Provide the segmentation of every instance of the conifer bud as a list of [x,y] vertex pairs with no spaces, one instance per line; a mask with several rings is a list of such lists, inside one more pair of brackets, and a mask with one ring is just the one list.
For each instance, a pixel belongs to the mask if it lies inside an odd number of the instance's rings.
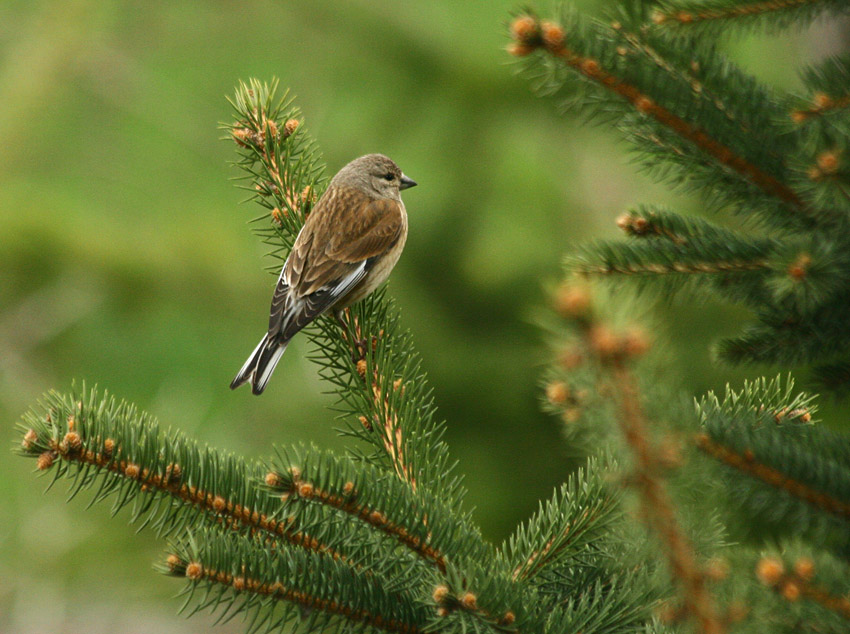
[[781,561],[774,557],[765,556],[759,561],[756,568],[756,574],[759,580],[765,585],[772,586],[778,584],[784,573],[784,567]]
[[71,451],[75,451],[79,450],[82,444],[82,440],[80,436],[77,432],[73,431],[69,431],[65,436],[63,440]]
[[501,620],[501,623],[505,625],[512,625],[515,621],[515,614],[511,611],[507,611]]
[[539,35],[537,21],[532,17],[528,15],[523,15],[514,19],[510,26],[510,33],[512,38],[522,43],[529,43]]
[[39,455],[37,462],[37,468],[40,470],[47,470],[52,466],[55,459],[55,454],[51,451],[46,451]]
[[790,266],[789,265],[788,272],[789,276],[798,281],[803,279],[807,276],[809,267],[811,266],[812,260],[810,255],[804,252],[800,254]]
[[298,488],[298,492],[299,496],[310,499],[314,494],[315,490],[313,484],[308,482],[305,482],[300,484]]
[[368,431],[372,431],[372,426],[369,420],[365,416],[361,415],[358,418],[358,419],[363,427]]
[[813,560],[808,557],[801,557],[794,563],[794,571],[799,577],[806,581],[810,581],[814,577],[815,568]]
[[251,131],[246,128],[234,128],[231,132],[232,137],[237,144],[241,147],[248,147],[250,143],[252,135]]
[[616,355],[621,352],[620,340],[609,327],[601,325],[594,325],[588,333],[588,337],[591,348],[601,359],[608,359]]
[[181,571],[183,562],[178,556],[174,554],[169,554],[166,560],[166,564],[169,569],[169,571],[173,573]]
[[549,21],[543,21],[541,24],[541,29],[543,44],[549,52],[557,53],[563,50],[565,37],[563,28],[557,24]]
[[830,107],[833,102],[829,96],[824,93],[815,93],[813,96],[813,103],[815,107],[820,109]]
[[435,587],[432,595],[433,599],[438,605],[441,604],[449,597],[450,593],[449,589],[446,585],[442,585],[442,584]]
[[477,597],[474,593],[467,591],[461,598],[461,602],[464,607],[470,610],[474,610],[477,609]]
[[555,309],[562,317],[570,319],[582,319],[588,316],[591,306],[591,296],[588,288],[584,285],[566,282],[557,290],[554,300],[554,305]]
[[141,471],[140,467],[136,464],[132,463],[128,463],[124,468],[124,473],[127,477],[131,479],[135,479],[139,477]]
[[838,170],[840,165],[839,154],[835,151],[825,151],[818,155],[817,159],[816,159],[818,167],[823,174],[830,175],[835,174]]
[[273,472],[269,472],[264,476],[264,481],[266,485],[273,488],[277,488],[281,486],[282,482],[280,477],[277,473]]
[[790,116],[792,121],[796,124],[800,124],[804,122],[808,117],[808,115],[805,111],[799,110],[792,111]]
[[559,405],[565,403],[568,399],[570,395],[570,391],[567,385],[562,381],[554,381],[546,386],[546,397],[549,402],[554,405]]
[[787,600],[791,602],[797,601],[800,597],[801,592],[799,586],[796,582],[792,580],[787,580],[783,585],[781,592],[783,597]]
[[535,49],[536,48],[519,42],[514,42],[506,47],[507,52],[511,55],[515,57],[524,57],[529,55],[534,52]]
[[196,580],[200,579],[203,575],[203,567],[200,563],[196,562],[190,562],[186,567],[186,576],[192,580]]
[[285,122],[284,126],[284,130],[283,139],[287,138],[293,134],[294,134],[300,124],[300,123],[297,119],[291,118]]
[[104,440],[103,447],[104,454],[106,457],[110,457],[114,450],[115,442],[112,438],[108,438]]
[[632,328],[627,332],[622,341],[623,353],[629,357],[636,357],[641,356],[647,352],[651,346],[649,338],[643,330],[638,328]]
[[216,495],[213,499],[211,505],[215,512],[220,513],[226,508],[226,501],[221,495]]
[[38,441],[38,437],[36,432],[32,429],[28,429],[24,435],[22,439],[21,444],[22,449],[27,450],[31,450],[34,444]]

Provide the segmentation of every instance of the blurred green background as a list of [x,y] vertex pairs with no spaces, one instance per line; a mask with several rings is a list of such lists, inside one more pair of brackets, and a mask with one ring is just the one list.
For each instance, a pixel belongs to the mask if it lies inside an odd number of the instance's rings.
[[[195,3],[4,0],[0,6],[0,407],[7,440],[19,415],[48,388],[69,389],[74,378],[97,383],[202,441],[250,456],[265,456],[273,443],[312,441],[325,447],[341,447],[316,368],[304,359],[305,341],[296,339],[262,398],[226,387],[261,335],[274,279],[262,270],[271,263],[245,223],[258,213],[229,179],[235,176],[233,143],[221,141],[217,124],[230,118],[227,96],[239,79],[277,77],[294,92],[332,173],[349,160],[367,152],[386,152],[421,186],[404,194],[412,227],[404,255],[390,284],[423,358],[476,516],[488,538],[500,542],[572,468],[556,422],[539,413],[538,376],[545,356],[530,315],[545,302],[544,285],[558,278],[562,254],[578,241],[617,234],[612,220],[633,202],[657,202],[700,213],[700,201],[672,194],[640,173],[612,132],[559,115],[553,103],[535,98],[504,52],[506,22],[515,0],[404,2],[400,1]],[[134,536],[123,514],[111,520],[105,504],[84,513],[86,495],[65,505],[62,484],[46,496],[31,463],[4,453],[0,465],[0,632],[189,632],[206,630],[212,618],[176,619],[178,584],[150,570],[163,548],[149,532]],[[658,339],[670,342],[670,382],[695,394],[754,373],[713,366],[708,344],[716,335],[731,332],[746,315],[727,308],[686,303],[654,309]],[[773,86],[798,88],[794,67],[844,46],[841,26],[822,24],[780,40],[752,36],[729,44],[729,53]],[[597,13],[602,7],[585,1],[580,8]],[[242,631],[239,623],[215,631]]]

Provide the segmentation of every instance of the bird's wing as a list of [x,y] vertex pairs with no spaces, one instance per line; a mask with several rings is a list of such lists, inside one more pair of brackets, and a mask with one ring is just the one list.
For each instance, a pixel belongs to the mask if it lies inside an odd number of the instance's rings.
[[368,272],[370,260],[384,253],[397,242],[403,232],[403,209],[400,202],[386,199],[374,200],[357,190],[347,188],[328,192],[317,205],[298,237],[281,273],[272,301],[268,334],[288,339],[352,290]]

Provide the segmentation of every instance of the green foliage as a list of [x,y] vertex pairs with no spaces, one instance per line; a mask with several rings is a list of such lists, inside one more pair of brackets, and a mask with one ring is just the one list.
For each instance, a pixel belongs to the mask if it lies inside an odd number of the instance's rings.
[[[850,265],[847,148],[847,59],[834,57],[804,71],[806,84],[819,93],[811,110],[793,109],[794,97],[775,93],[722,57],[707,31],[690,40],[668,37],[665,20],[656,29],[635,24],[646,15],[626,16],[613,27],[566,12],[562,19],[566,36],[563,50],[541,43],[541,52],[525,65],[544,78],[538,81],[540,91],[563,100],[564,95],[576,96],[575,79],[585,88],[578,98],[585,112],[604,116],[634,142],[638,160],[660,178],[697,189],[712,207],[725,206],[760,224],[764,231],[733,232],[703,221],[687,220],[672,212],[644,207],[630,213],[621,224],[631,239],[627,242],[603,242],[586,246],[567,262],[571,270],[587,275],[638,278],[640,287],[659,285],[668,293],[680,289],[690,277],[689,288],[709,289],[722,298],[746,305],[758,320],[737,337],[723,341],[716,350],[727,361],[790,364],[844,363],[849,350]],[[833,3],[764,3],[761,8],[793,13],[828,7]]]
[[829,431],[811,423],[815,409],[810,395],[793,393],[793,381],[761,380],[746,384],[740,392],[728,388],[722,400],[711,392],[699,402],[698,407],[701,422],[712,441],[726,450],[720,457],[731,456],[732,463],[727,461],[722,469],[734,505],[746,520],[738,523],[751,537],[780,536],[804,536],[812,542],[839,552],[846,558],[850,552],[847,523],[850,519],[850,443],[845,435]]
[[[513,49],[540,93],[610,124],[632,142],[637,160],[660,180],[698,192],[711,209],[735,211],[743,221],[736,230],[653,206],[641,206],[621,216],[617,224],[627,234],[627,241],[602,241],[581,247],[566,260],[569,272],[659,290],[668,295],[685,290],[698,297],[716,297],[748,307],[755,321],[716,347],[721,358],[738,363],[813,364],[815,379],[836,392],[847,392],[850,343],[850,274],[848,148],[849,67],[847,57],[830,58],[803,70],[803,81],[812,94],[804,98],[771,90],[722,56],[717,36],[726,26],[777,29],[808,24],[816,15],[846,12],[846,2],[743,2],[720,1],[637,3],[619,9],[610,24],[581,17],[566,8],[555,25],[528,13],[512,23]],[[641,511],[670,555],[670,573],[681,589],[681,607],[671,607],[673,620],[691,618],[697,631],[845,631],[850,608],[846,595],[850,493],[850,439],[813,423],[814,397],[794,392],[792,381],[758,379],[720,398],[710,393],[696,404],[700,434],[689,416],[673,424],[710,460],[697,460],[672,452],[673,462],[686,465],[668,479],[685,525],[696,527],[696,552],[711,553],[710,533],[718,514],[713,482],[723,482],[729,509],[718,516],[727,526],[714,541],[714,551],[726,554],[732,572],[718,566],[711,582],[688,557],[682,557],[684,538],[671,527],[677,520],[663,502],[660,453],[653,454],[652,440],[622,421],[640,423],[640,403],[622,396],[621,431],[641,470],[634,475],[643,494]],[[555,306],[575,326],[582,344],[560,351],[557,365],[547,371],[549,410],[566,418],[568,439],[579,435],[568,427],[592,420],[575,401],[576,389],[587,381],[579,367],[595,354],[615,377],[596,391],[620,384],[621,394],[628,394],[628,376],[622,365],[629,352],[600,312],[576,300],[575,290]],[[676,411],[668,387],[642,394],[655,418],[674,418]],[[793,572],[764,559],[765,546],[798,557]],[[712,617],[712,594],[730,608],[727,622]],[[718,549],[720,542],[741,542]]]
[[848,10],[846,3],[838,0],[663,0],[658,3],[655,21],[660,27],[678,34],[693,36],[709,34],[720,35],[725,29],[762,29],[773,32],[791,28],[802,28],[822,16],[839,16]]

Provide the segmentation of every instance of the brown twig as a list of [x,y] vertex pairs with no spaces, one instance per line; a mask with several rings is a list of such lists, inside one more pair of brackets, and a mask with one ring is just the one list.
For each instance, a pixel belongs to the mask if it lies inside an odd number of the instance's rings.
[[386,534],[394,538],[415,552],[424,559],[433,563],[442,573],[446,573],[446,563],[443,554],[416,536],[411,534],[405,527],[394,524],[388,520],[386,514],[377,509],[371,508],[356,502],[357,494],[353,488],[343,495],[339,495],[319,488],[309,482],[298,479],[294,480],[291,491],[305,499],[313,500],[357,518]]
[[234,502],[217,493],[204,490],[182,482],[183,467],[177,464],[168,465],[163,473],[156,473],[131,461],[120,458],[122,448],[109,438],[97,443],[100,447],[96,451],[72,429],[61,441],[54,438],[49,441],[50,450],[41,454],[38,461],[39,469],[45,470],[51,467],[57,458],[81,465],[89,465],[134,482],[143,491],[157,491],[168,494],[186,504],[198,508],[215,516],[220,524],[234,530],[249,529],[252,534],[262,531],[272,539],[280,538],[292,544],[314,552],[326,554],[336,560],[346,562],[346,557],[331,547],[293,526],[294,522],[289,518],[278,520]]
[[756,461],[753,452],[749,450],[739,453],[723,445],[712,439],[706,433],[701,433],[696,438],[696,446],[707,454],[724,463],[771,486],[782,489],[794,496],[805,501],[814,506],[845,519],[850,519],[850,504],[845,503],[794,479],[774,468]]
[[343,617],[351,621],[365,624],[391,633],[410,634],[417,634],[421,631],[414,625],[391,619],[385,619],[380,615],[372,614],[364,609],[353,609],[334,600],[323,599],[285,586],[279,582],[269,583],[244,575],[235,575],[204,566],[201,561],[186,562],[177,555],[171,554],[166,562],[174,574],[182,573],[193,582],[205,581],[228,586],[234,591],[261,595],[298,604],[304,607]]
[[631,480],[640,497],[644,517],[649,525],[661,538],[674,578],[681,585],[684,603],[683,613],[692,615],[705,634],[720,634],[725,631],[724,623],[717,615],[712,597],[707,588],[707,577],[697,564],[691,544],[678,524],[671,499],[664,483],[657,473],[663,462],[649,440],[648,425],[643,412],[635,381],[623,361],[616,358],[610,364],[613,386],[618,398],[619,414],[617,419],[624,437],[634,456],[636,472]]
[[813,99],[814,105],[808,109],[800,109],[792,111],[791,116],[792,120],[797,123],[801,123],[812,117],[823,115],[833,111],[850,107],[850,95],[845,95],[841,97],[833,97],[819,92]]
[[[548,22],[536,23],[524,32],[513,29],[521,49],[514,49],[515,55],[524,55],[536,48],[543,48],[554,57],[562,60],[580,74],[624,98],[634,106],[637,111],[653,118],[661,124],[695,145],[721,163],[738,173],[768,194],[781,200],[799,209],[803,209],[804,205],[795,192],[783,183],[737,154],[723,144],[709,136],[705,131],[688,122],[657,103],[637,88],[604,69],[598,60],[580,55],[566,47],[564,32],[560,26]],[[515,20],[515,25],[528,16]]]
[[659,275],[673,273],[717,273],[746,272],[768,268],[768,262],[758,259],[749,261],[743,260],[700,262],[673,262],[665,264],[659,263],[653,263],[641,265],[635,265],[610,264],[603,266],[587,266],[578,272],[583,275],[625,274],[630,275]]
[[[343,332],[343,338],[348,342],[351,352],[358,355],[356,366],[358,374],[371,391],[371,395],[376,411],[372,416],[372,421],[365,419],[364,427],[370,431],[377,431],[381,438],[381,443],[389,458],[396,474],[415,491],[417,484],[409,466],[405,460],[403,431],[397,413],[390,404],[390,395],[382,389],[382,378],[377,367],[373,367],[371,381],[367,381],[367,369],[366,354],[373,349],[372,338],[364,338],[360,325],[348,308],[344,312],[348,320],[347,327]],[[397,379],[393,382],[392,391],[404,390],[403,379]],[[348,330],[356,340],[349,342]],[[383,330],[377,336],[383,336]]]
[[808,4],[813,4],[822,0],[768,0],[764,1],[712,9],[705,9],[693,11],[679,10],[668,13],[658,11],[654,13],[652,19],[655,24],[663,24],[673,22],[685,25],[693,24],[698,22],[721,19],[731,19],[740,17],[757,15],[794,8]]

